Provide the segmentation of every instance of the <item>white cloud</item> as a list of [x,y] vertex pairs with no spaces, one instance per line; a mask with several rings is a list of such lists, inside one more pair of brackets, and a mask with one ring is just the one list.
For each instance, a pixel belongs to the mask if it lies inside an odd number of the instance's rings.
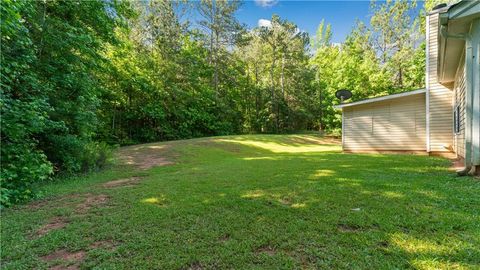
[[270,7],[275,6],[278,2],[278,0],[255,0],[255,2],[258,6],[265,7]]
[[258,22],[258,26],[261,27],[265,27],[270,28],[271,26],[272,25],[270,20],[264,19],[259,19]]

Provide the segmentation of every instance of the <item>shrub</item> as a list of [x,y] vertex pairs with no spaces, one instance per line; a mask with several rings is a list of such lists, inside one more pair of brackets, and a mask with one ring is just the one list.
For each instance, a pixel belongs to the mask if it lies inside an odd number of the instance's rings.
[[29,32],[21,19],[21,12],[32,12],[32,2],[26,1],[8,1],[0,6],[2,20],[1,27],[1,40],[2,48],[0,56],[0,89],[1,135],[0,206],[7,206],[31,198],[34,194],[31,189],[33,183],[48,179],[54,170],[43,151],[38,150],[38,136],[52,123],[46,118],[51,109],[44,95],[46,89],[41,83],[33,67],[36,60],[35,49],[29,36]]
[[342,137],[342,132],[341,128],[336,128],[328,130],[328,132],[327,132],[329,136],[338,137]]
[[47,161],[46,157],[42,152],[33,150],[35,145],[32,143],[3,143],[1,149],[1,172],[0,176],[1,182],[0,206],[7,206],[27,200],[35,196],[35,194],[32,189],[32,185],[37,182],[47,179],[52,174],[53,170],[51,163]]
[[103,142],[91,142],[85,145],[83,153],[80,160],[81,166],[81,171],[86,172],[93,170],[97,170],[105,167],[112,156],[112,147],[107,144]]

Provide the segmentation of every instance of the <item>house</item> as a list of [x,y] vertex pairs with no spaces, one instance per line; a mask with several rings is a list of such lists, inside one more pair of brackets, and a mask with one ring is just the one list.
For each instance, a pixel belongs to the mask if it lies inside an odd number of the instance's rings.
[[416,152],[432,154],[453,154],[464,161],[465,168],[459,174],[475,174],[480,172],[480,1],[461,1],[453,5],[438,5],[426,18],[426,88],[413,91],[342,104],[334,107],[342,110],[342,147],[345,152],[398,151],[403,152]]

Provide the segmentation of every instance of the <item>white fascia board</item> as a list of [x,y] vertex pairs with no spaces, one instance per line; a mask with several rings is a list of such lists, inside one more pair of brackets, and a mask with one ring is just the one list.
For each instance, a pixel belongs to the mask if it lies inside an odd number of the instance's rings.
[[470,16],[472,16],[475,18],[479,18],[480,16],[480,2],[478,1],[463,1],[456,5],[451,7],[448,11],[448,19],[452,20],[454,19],[458,19]]
[[425,93],[426,93],[426,89],[419,89],[417,90],[395,94],[385,96],[377,97],[350,103],[341,104],[333,106],[336,109],[341,109],[347,107],[355,106],[365,104],[376,102],[384,101],[403,97]]

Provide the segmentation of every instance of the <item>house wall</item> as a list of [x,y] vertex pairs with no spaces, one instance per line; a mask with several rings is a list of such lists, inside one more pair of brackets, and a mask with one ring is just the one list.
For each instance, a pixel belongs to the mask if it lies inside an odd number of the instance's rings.
[[426,131],[425,94],[420,94],[383,101],[343,108],[344,127],[343,132],[343,147],[345,151],[359,152],[364,151],[426,151]]
[[455,78],[454,89],[454,110],[458,105],[460,110],[459,119],[460,124],[458,129],[460,129],[458,133],[454,134],[454,150],[457,154],[457,156],[464,158],[465,156],[465,112],[466,114],[465,105],[465,101],[466,81],[464,60],[463,56],[460,62],[462,64],[460,65]]
[[439,28],[438,13],[427,16],[427,70],[426,75],[427,101],[427,124],[428,128],[427,133],[427,151],[432,152],[445,152],[452,151],[453,145],[453,91],[438,83],[437,76],[438,54],[438,34]]

